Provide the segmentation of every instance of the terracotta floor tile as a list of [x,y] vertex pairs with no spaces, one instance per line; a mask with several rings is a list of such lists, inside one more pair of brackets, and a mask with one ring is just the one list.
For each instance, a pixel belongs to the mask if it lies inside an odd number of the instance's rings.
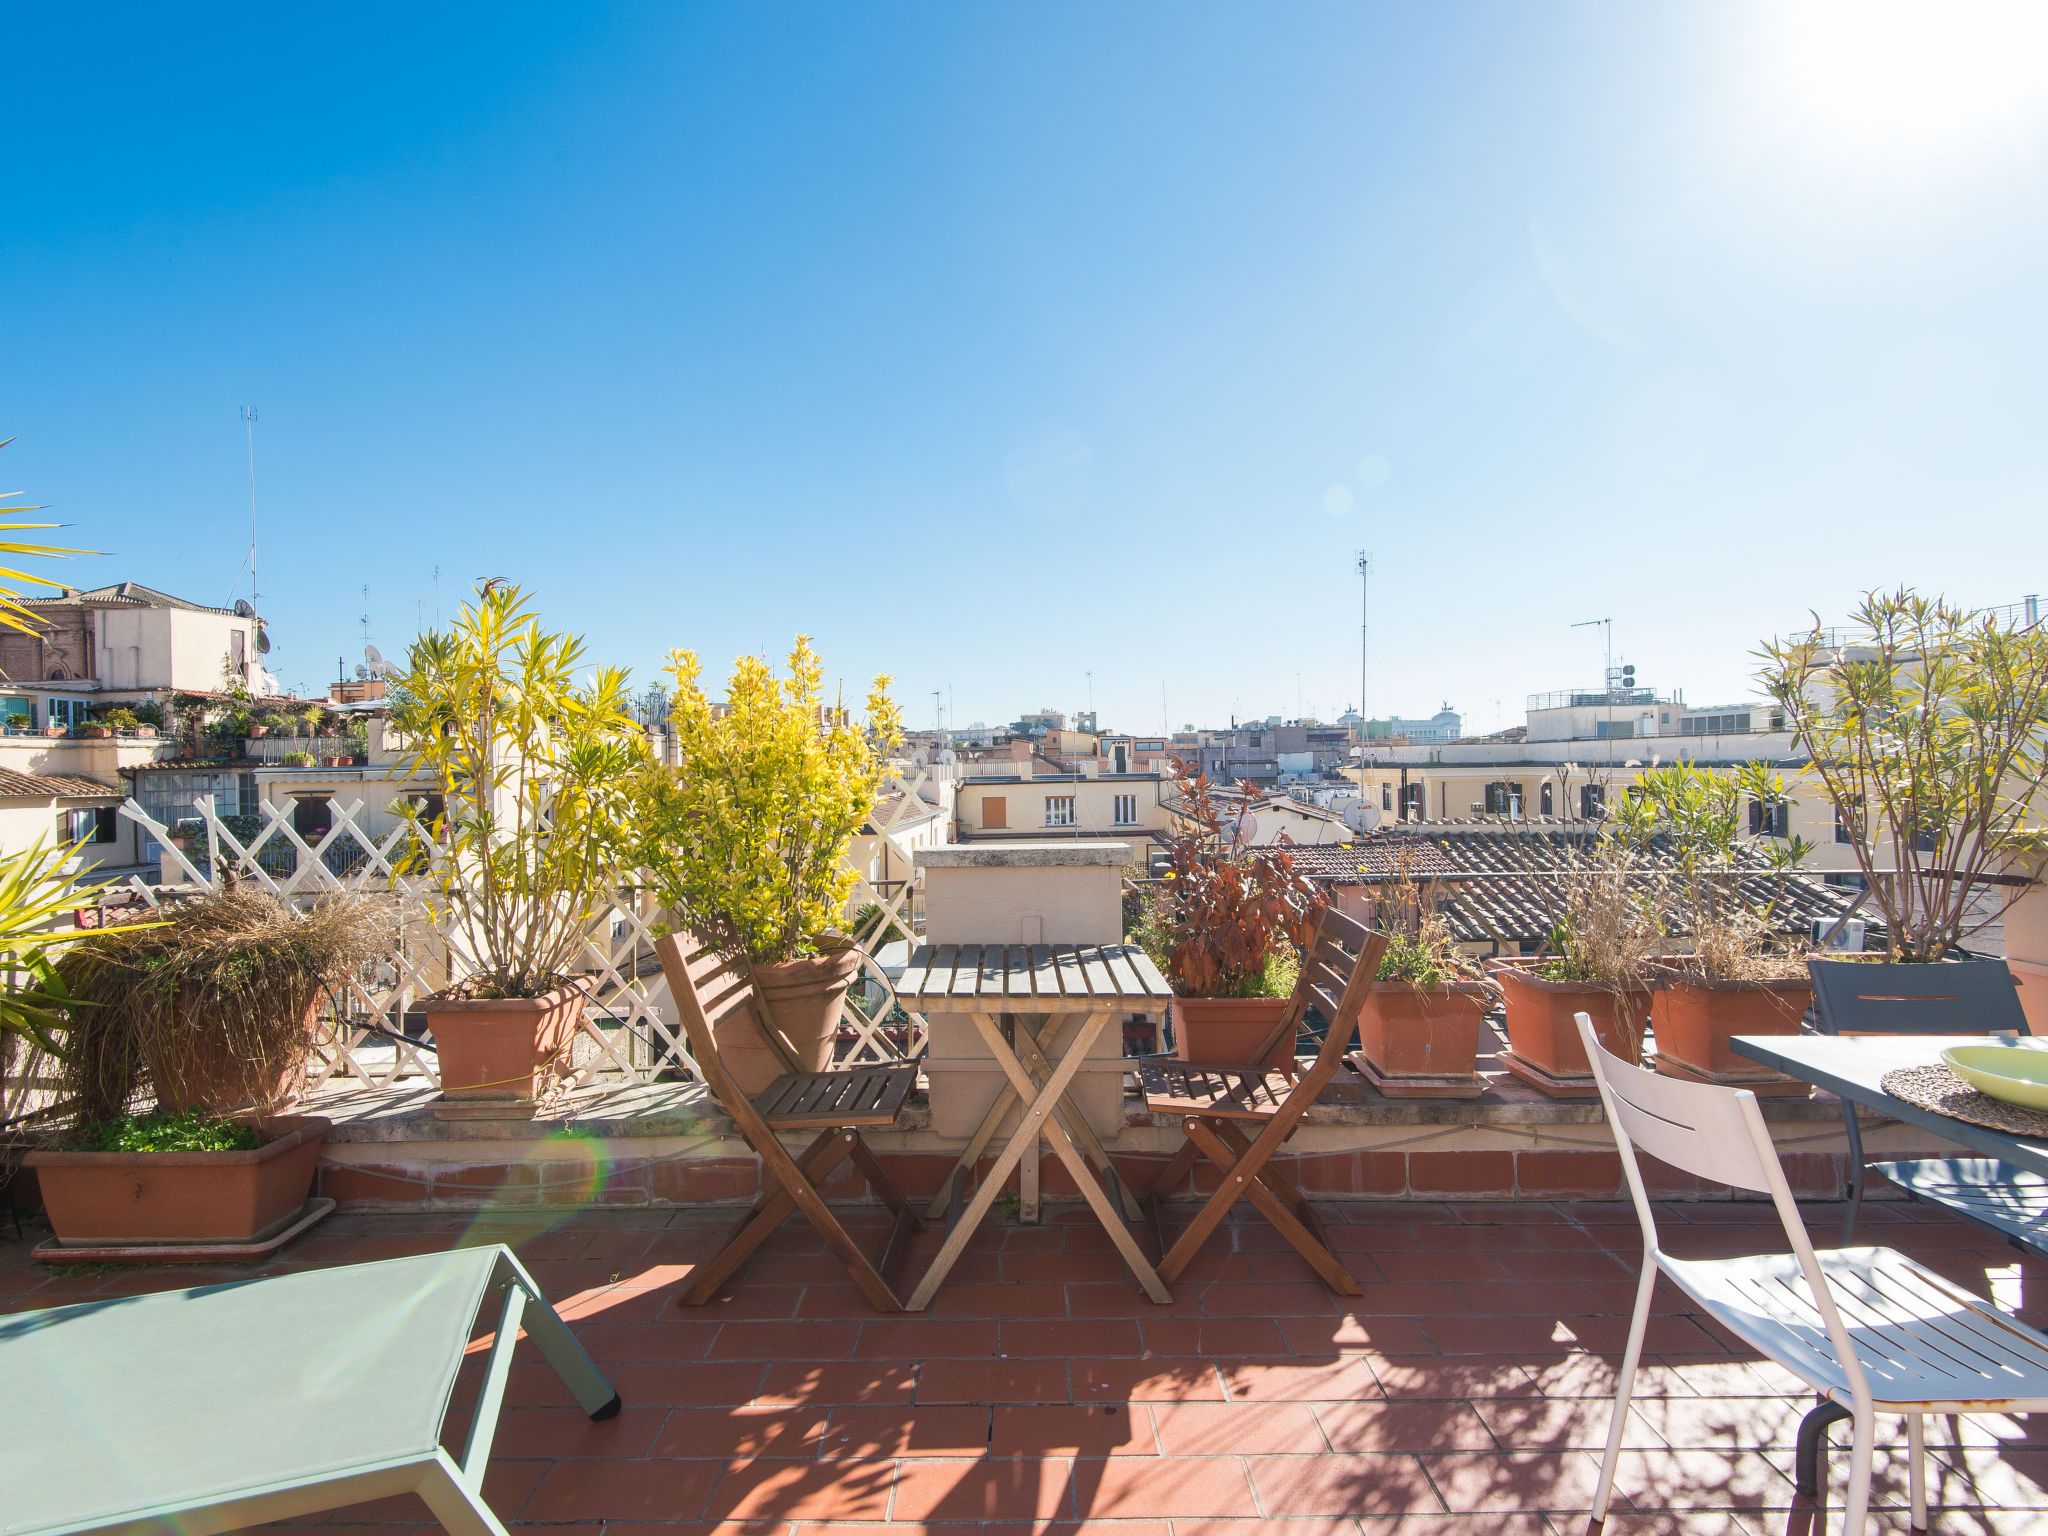
[[1278,1355],[1290,1349],[1275,1321],[1261,1318],[1191,1319],[1165,1315],[1139,1318],[1144,1353],[1149,1356],[1221,1355]]
[[1077,1403],[1140,1401],[1222,1400],[1224,1392],[1213,1360],[1200,1357],[1176,1358],[1073,1360],[1069,1367],[1072,1400]]
[[1460,1514],[1522,1513],[1531,1511],[1580,1512],[1589,1508],[1599,1469],[1598,1458],[1584,1453],[1540,1454],[1518,1453],[1430,1455],[1421,1460],[1449,1512]]
[[1195,1456],[1321,1453],[1328,1448],[1312,1409],[1307,1404],[1242,1402],[1217,1403],[1185,1402],[1153,1405],[1150,1412],[1160,1451],[1167,1456]]
[[[1397,1284],[1445,1284],[1463,1281],[1496,1281],[1511,1278],[1511,1272],[1503,1266],[1503,1256],[1482,1252],[1417,1252],[1385,1252],[1373,1254],[1370,1260],[1385,1282]],[[1560,1256],[1544,1254],[1547,1259]]]
[[987,1453],[997,1457],[1077,1457],[1096,1458],[1114,1455],[1158,1456],[1161,1448],[1144,1404],[1093,1403],[1072,1405],[1003,1404],[995,1406]]
[[1620,1457],[1615,1484],[1618,1495],[1637,1510],[1746,1509],[1789,1506],[1794,1492],[1787,1472],[1791,1464],[1789,1454],[1780,1461],[1759,1452],[1645,1449],[1624,1451]]
[[834,1408],[820,1442],[820,1456],[830,1459],[866,1461],[899,1457],[947,1456],[958,1457],[986,1455],[989,1443],[990,1408],[979,1405],[901,1405]]
[[[1550,1452],[1574,1450],[1604,1451],[1611,1419],[1611,1399],[1528,1398],[1484,1401],[1472,1405],[1503,1450],[1519,1452]],[[1623,1443],[1626,1448],[1660,1448],[1666,1444],[1642,1411],[1632,1407]],[[1664,1408],[1671,1400],[1643,1399],[1644,1408]],[[1690,1398],[1676,1400],[1689,1406],[1702,1406],[1702,1399]]]
[[600,1364],[625,1361],[647,1362],[665,1360],[694,1361],[706,1358],[723,1320],[692,1321],[619,1324],[608,1320],[583,1322],[576,1330],[577,1337],[591,1357]]
[[796,1322],[747,1321],[729,1323],[722,1327],[709,1352],[710,1360],[807,1358],[821,1360],[850,1358],[858,1338],[860,1325],[850,1321]]
[[920,1366],[914,1400],[919,1404],[1025,1402],[1065,1403],[1069,1398],[1069,1363],[1063,1359],[985,1360],[933,1360]]
[[1254,1499],[1242,1459],[1235,1457],[1199,1458],[1152,1458],[1130,1457],[1074,1464],[1075,1513],[1096,1520],[1193,1516],[1205,1517],[1267,1514]]
[[985,1359],[998,1353],[998,1324],[992,1320],[937,1321],[925,1317],[875,1320],[871,1317],[861,1327],[856,1354],[862,1360],[933,1360],[950,1358]]
[[1604,1281],[1633,1282],[1636,1271],[1633,1263],[1607,1251],[1561,1250],[1509,1250],[1487,1255],[1504,1274],[1498,1278],[1537,1280]]
[[1438,1352],[1416,1318],[1381,1316],[1359,1317],[1342,1313],[1324,1317],[1286,1317],[1276,1320],[1285,1341],[1294,1354],[1311,1357],[1340,1352],[1372,1351],[1385,1354],[1432,1354]]
[[760,1460],[728,1469],[711,1494],[704,1514],[714,1520],[822,1519],[859,1520],[884,1518],[898,1473],[895,1463],[796,1462]]
[[1000,1255],[1000,1279],[1005,1284],[1044,1283],[1064,1285],[1128,1283],[1128,1272],[1121,1258],[1112,1250],[1087,1252],[1006,1250]]
[[816,1460],[829,1411],[824,1406],[672,1410],[651,1451],[655,1458],[736,1462],[758,1459]]
[[1368,1516],[1358,1521],[1358,1536],[1540,1536],[1580,1536],[1576,1527],[1564,1532],[1538,1514],[1516,1515],[1493,1514],[1484,1516],[1438,1515]]
[[1497,1449],[1495,1439],[1470,1403],[1455,1401],[1371,1401],[1316,1403],[1314,1413],[1329,1444],[1335,1451],[1347,1453],[1419,1453]]
[[612,1371],[613,1384],[625,1402],[679,1406],[725,1406],[749,1403],[758,1391],[767,1367],[760,1361],[717,1362],[708,1364],[665,1361],[621,1364]]
[[909,1401],[916,1389],[918,1373],[916,1364],[864,1358],[849,1362],[772,1362],[754,1400],[763,1405],[813,1404],[824,1405]]
[[1067,1460],[981,1459],[933,1459],[902,1464],[889,1513],[894,1520],[933,1523],[996,1520],[1040,1520],[1073,1515],[1072,1481],[1073,1463]]
[[1383,1392],[1390,1399],[1475,1399],[1501,1397],[1513,1398],[1536,1396],[1541,1391],[1529,1370],[1514,1357],[1418,1355],[1369,1355],[1369,1361]]
[[1138,1323],[1134,1320],[1066,1320],[1034,1319],[1002,1322],[999,1334],[999,1352],[1010,1357],[1062,1357],[1080,1360],[1139,1356],[1142,1346]]
[[[1812,1405],[1811,1394],[1752,1397],[1720,1396],[1639,1400],[1632,1404],[1632,1413],[1653,1431],[1661,1443],[1677,1449],[1711,1449],[1726,1452],[1795,1447],[1798,1425]],[[1946,1433],[1937,1421],[1929,1433]]]
[[524,1521],[695,1519],[702,1515],[710,1492],[726,1474],[719,1462],[670,1460],[568,1460],[553,1462],[517,1515]]
[[1408,1455],[1251,1456],[1245,1460],[1263,1512],[1270,1516],[1441,1513],[1444,1507],[1419,1461]]
[[1460,1287],[1447,1283],[1431,1282],[1367,1283],[1362,1286],[1362,1295],[1340,1297],[1338,1305],[1342,1312],[1363,1319],[1379,1316],[1466,1316],[1474,1310]]
[[[513,1408],[501,1412],[492,1444],[492,1457],[497,1458],[580,1458],[589,1457],[638,1458],[648,1454],[670,1411],[665,1405],[630,1404],[609,1420],[594,1422],[578,1408]],[[465,1433],[469,1414],[463,1414]]]
[[1155,1319],[1199,1320],[1203,1315],[1199,1299],[1200,1288],[1184,1283],[1174,1287],[1174,1299],[1170,1305],[1161,1305],[1153,1301],[1127,1276],[1116,1283],[1073,1284],[1066,1287],[1069,1316],[1076,1318],[1126,1318],[1144,1321]]
[[[1462,1282],[1454,1288],[1470,1312],[1484,1316],[1504,1316],[1538,1314],[1562,1316],[1610,1315],[1616,1310],[1602,1304],[1588,1288],[1574,1280],[1516,1280],[1496,1282]],[[1620,1310],[1627,1317],[1633,1300],[1632,1295]]]
[[1067,1310],[1064,1286],[1056,1283],[960,1284],[950,1276],[938,1291],[934,1304],[934,1316],[940,1319],[977,1318],[1065,1318]]
[[1369,1359],[1361,1354],[1320,1360],[1306,1359],[1228,1360],[1219,1362],[1219,1369],[1233,1401],[1351,1401],[1378,1398],[1382,1395]]
[[1205,1315],[1216,1317],[1243,1317],[1320,1316],[1337,1312],[1356,1298],[1337,1298],[1319,1283],[1276,1284],[1272,1283],[1235,1284],[1217,1283],[1201,1289],[1200,1300]]

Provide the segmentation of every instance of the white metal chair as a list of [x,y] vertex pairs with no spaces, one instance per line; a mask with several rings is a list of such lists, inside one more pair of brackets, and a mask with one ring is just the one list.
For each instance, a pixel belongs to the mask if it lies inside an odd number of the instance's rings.
[[[1877,1410],[1906,1418],[1913,1528],[1927,1528],[1924,1415],[1972,1412],[2030,1412],[2048,1409],[2048,1338],[1892,1249],[1876,1247],[1842,1248],[1815,1255],[1752,1092],[1668,1078],[1630,1065],[1600,1048],[1587,1014],[1576,1018],[1615,1137],[1646,1242],[1641,1279],[1588,1531],[1600,1531],[1608,1507],[1657,1275],[1661,1270],[1720,1324],[1798,1376],[1828,1400],[1847,1407],[1853,1424],[1852,1465],[1843,1531],[1850,1536],[1867,1528]],[[1716,1260],[1683,1260],[1663,1252],[1635,1155],[1636,1148],[1699,1177],[1771,1195],[1792,1252]]]

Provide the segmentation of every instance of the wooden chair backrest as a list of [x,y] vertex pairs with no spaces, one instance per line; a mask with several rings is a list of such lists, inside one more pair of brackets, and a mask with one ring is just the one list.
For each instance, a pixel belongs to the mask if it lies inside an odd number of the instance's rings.
[[[1309,1006],[1316,1005],[1330,1025],[1332,1034],[1337,1033],[1337,1013],[1367,945],[1375,935],[1363,924],[1329,904],[1323,909],[1316,932],[1304,953],[1302,968],[1287,1008],[1248,1060],[1252,1063],[1264,1063],[1283,1041],[1297,1040]],[[1381,943],[1373,952],[1369,971],[1376,973],[1386,939],[1379,935]]]
[[665,935],[653,944],[693,1056],[701,1075],[722,1107],[738,1118],[744,1105],[746,1115],[753,1115],[750,1102],[719,1058],[715,1027],[737,1013],[745,1012],[794,1073],[796,1056],[771,1023],[755,991],[753,974],[743,950],[686,930]]
[[2029,1030],[2013,976],[2004,963],[1989,961],[1929,964],[1869,963],[1814,959],[1807,961],[1814,988],[1815,1017],[1819,1032],[1829,1035],[1880,1034],[2028,1034]]

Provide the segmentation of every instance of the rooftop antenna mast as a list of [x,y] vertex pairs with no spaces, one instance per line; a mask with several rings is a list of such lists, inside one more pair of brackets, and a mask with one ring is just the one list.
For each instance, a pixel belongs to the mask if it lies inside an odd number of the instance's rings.
[[251,539],[249,562],[251,581],[251,606],[260,613],[260,594],[257,571],[257,517],[253,438],[253,428],[258,416],[257,407],[245,406],[241,410],[246,432],[250,505]]
[[366,582],[361,589],[363,604],[363,611],[360,617],[363,641],[366,647],[369,643],[369,586]]
[[931,693],[934,700],[935,722],[935,730],[943,731],[944,726],[943,715],[940,702],[941,698],[941,690],[935,688]]
[[1608,758],[1611,763],[1613,755],[1613,697],[1614,683],[1612,653],[1612,617],[1574,623],[1569,627],[1602,627],[1604,651],[1603,684],[1603,697],[1606,703],[1609,728],[1608,737]]
[[1370,555],[1368,551],[1359,550],[1356,559],[1356,568],[1361,578],[1361,672],[1359,702],[1359,732],[1362,740],[1366,734],[1366,723],[1368,719],[1366,674],[1368,649],[1368,618]]

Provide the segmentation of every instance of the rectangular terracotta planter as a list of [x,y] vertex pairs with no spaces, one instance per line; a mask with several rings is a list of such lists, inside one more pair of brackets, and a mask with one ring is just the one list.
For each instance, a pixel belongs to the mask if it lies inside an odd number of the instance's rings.
[[[1250,1065],[1252,1054],[1290,1006],[1292,998],[1175,998],[1170,1006],[1179,1060],[1216,1065]],[[1263,1065],[1275,1070],[1296,1056],[1296,1039],[1288,1038],[1276,1043]]]
[[1630,1063],[1640,1062],[1642,1037],[1651,1008],[1651,991],[1624,995],[1626,1006],[1618,1018],[1614,994],[1581,982],[1550,981],[1527,968],[1503,963],[1493,971],[1505,994],[1505,1020],[1512,1052],[1552,1078],[1590,1077],[1592,1067],[1578,1034],[1575,1014],[1588,1013],[1601,1046]]
[[1732,1035],[1795,1035],[1801,1032],[1803,1014],[1812,1006],[1812,984],[1809,978],[1719,981],[1693,976],[1674,967],[1665,967],[1667,985],[1654,994],[1652,1016],[1657,1052],[1690,1067],[1720,1074],[1763,1072],[1756,1062],[1735,1054],[1728,1044]]
[[1424,990],[1403,982],[1374,982],[1359,1019],[1359,1037],[1363,1054],[1382,1076],[1470,1077],[1475,1073],[1478,1043],[1490,989],[1480,982],[1460,982],[1441,989]]
[[60,1243],[78,1246],[254,1242],[287,1224],[307,1202],[329,1121],[318,1116],[289,1116],[258,1123],[275,1138],[249,1151],[141,1153],[47,1150],[30,1153],[24,1161],[36,1169],[45,1208]]

